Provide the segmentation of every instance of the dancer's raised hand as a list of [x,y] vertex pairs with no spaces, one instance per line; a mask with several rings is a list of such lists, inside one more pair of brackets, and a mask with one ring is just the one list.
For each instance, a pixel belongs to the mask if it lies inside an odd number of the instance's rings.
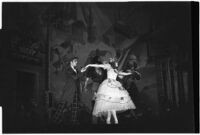
[[83,67],[81,70],[81,72],[85,72],[87,69],[87,67]]

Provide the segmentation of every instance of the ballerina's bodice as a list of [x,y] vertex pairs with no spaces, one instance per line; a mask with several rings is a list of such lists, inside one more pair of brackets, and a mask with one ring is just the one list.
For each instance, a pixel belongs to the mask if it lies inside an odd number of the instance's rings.
[[117,76],[117,74],[114,70],[114,68],[113,70],[112,68],[108,70],[107,73],[107,78],[116,80]]

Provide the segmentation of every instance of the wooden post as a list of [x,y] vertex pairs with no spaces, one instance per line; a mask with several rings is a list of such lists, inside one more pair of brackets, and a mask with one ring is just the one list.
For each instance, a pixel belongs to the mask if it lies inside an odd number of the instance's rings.
[[173,95],[172,90],[172,83],[170,71],[170,60],[168,57],[166,62],[167,64],[167,70],[166,68],[167,72],[167,84],[168,98],[170,105],[170,106],[174,104],[173,103],[172,93]]
[[183,79],[182,70],[181,72],[179,68],[177,72],[178,72],[178,83],[179,97],[180,100],[179,101],[180,106],[183,106],[185,102],[184,95],[183,83]]
[[170,61],[169,65],[170,63],[170,72],[171,80],[171,84],[172,88],[171,86],[172,90],[172,98],[173,108],[176,108],[177,105],[175,104],[177,103],[176,100],[176,91],[175,82],[175,78],[174,65],[173,61]]
[[45,54],[46,52],[45,59],[45,67],[46,71],[45,69],[46,73],[45,71],[46,84],[45,87],[46,91],[49,91],[49,26],[47,23],[46,34],[46,40],[45,51],[46,49]]
[[176,106],[179,107],[180,106],[179,103],[179,98],[178,94],[179,96],[178,85],[178,77],[177,70],[175,68],[175,63],[173,63],[173,68],[174,66],[173,70],[174,80],[174,86],[175,90],[174,88],[175,97],[176,101],[175,99],[176,103]]
[[51,113],[49,111],[49,107],[51,106],[49,106],[51,102],[50,99],[53,99],[49,97],[51,96],[50,93],[50,63],[49,65],[50,61],[50,48],[49,44],[50,32],[50,26],[49,17],[49,13],[47,13],[48,18],[46,24],[46,36],[45,51],[45,81],[46,79],[45,84],[45,90],[46,104],[45,103],[47,111],[47,112],[49,116],[49,118]]

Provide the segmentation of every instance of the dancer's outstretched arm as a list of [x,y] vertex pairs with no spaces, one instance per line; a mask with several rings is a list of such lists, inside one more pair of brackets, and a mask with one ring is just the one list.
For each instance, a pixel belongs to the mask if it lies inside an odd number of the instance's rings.
[[80,72],[85,72],[89,66],[90,67],[102,68],[106,68],[106,65],[102,64],[89,64],[80,70],[82,71]]
[[96,68],[100,67],[98,68],[103,68],[107,67],[103,64],[88,64],[86,67],[86,68],[91,67],[98,67]]
[[130,72],[128,73],[120,71],[119,70],[118,75],[125,76],[127,76],[133,74]]

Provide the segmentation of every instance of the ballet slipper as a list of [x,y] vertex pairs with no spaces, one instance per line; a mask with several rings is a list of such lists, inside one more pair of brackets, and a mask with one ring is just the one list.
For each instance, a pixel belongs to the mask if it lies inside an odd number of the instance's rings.
[[119,124],[118,121],[115,121],[115,124]]
[[110,124],[112,123],[108,120],[106,120],[106,124]]

